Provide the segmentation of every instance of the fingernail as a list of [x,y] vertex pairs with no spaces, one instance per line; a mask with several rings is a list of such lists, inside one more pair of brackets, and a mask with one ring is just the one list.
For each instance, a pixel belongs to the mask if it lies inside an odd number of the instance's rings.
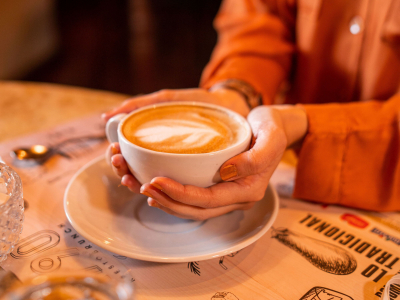
[[152,201],[148,201],[148,205],[152,207],[160,208],[160,205],[154,200]]
[[224,167],[220,170],[220,175],[222,179],[222,180],[226,181],[235,177],[238,175],[237,170],[235,165],[228,165]]
[[153,198],[154,198],[149,191],[146,191],[144,190],[145,188],[144,184],[142,187],[141,185],[140,192],[140,193],[148,197]]
[[112,159],[111,158],[111,162],[114,167],[118,169],[120,168],[120,165],[115,163],[116,162]]
[[145,191],[140,191],[140,193],[148,197],[153,197],[149,192]]
[[162,188],[159,184],[155,183],[150,183],[152,186],[161,191],[162,191]]
[[128,186],[127,180],[128,182],[129,178],[125,175],[121,178],[121,185],[126,186]]
[[102,119],[104,120],[106,118],[107,114],[106,113],[102,113],[101,116]]
[[111,148],[112,155],[115,155],[119,153],[119,150],[115,144],[113,144],[112,143]]

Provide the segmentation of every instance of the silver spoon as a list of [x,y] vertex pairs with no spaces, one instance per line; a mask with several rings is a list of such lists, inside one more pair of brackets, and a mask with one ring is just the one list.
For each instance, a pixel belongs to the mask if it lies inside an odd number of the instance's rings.
[[24,162],[37,163],[41,164],[48,160],[52,156],[57,154],[67,158],[71,160],[71,156],[66,153],[61,151],[60,148],[65,145],[69,143],[76,143],[86,141],[99,140],[103,140],[107,138],[103,135],[101,136],[87,136],[68,139],[58,144],[51,146],[38,145],[34,145],[27,147],[16,148],[11,151],[10,156],[17,162]]

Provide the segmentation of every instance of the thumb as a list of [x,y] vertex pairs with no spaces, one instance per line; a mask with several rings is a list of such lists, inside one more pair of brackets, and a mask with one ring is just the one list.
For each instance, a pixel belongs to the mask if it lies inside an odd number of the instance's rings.
[[276,111],[269,112],[267,111],[262,114],[250,114],[248,119],[254,134],[251,147],[248,151],[242,153],[230,159],[223,164],[220,169],[220,175],[223,181],[231,181],[253,175],[262,175],[270,177],[276,168],[286,148],[287,142],[286,135],[280,119]]

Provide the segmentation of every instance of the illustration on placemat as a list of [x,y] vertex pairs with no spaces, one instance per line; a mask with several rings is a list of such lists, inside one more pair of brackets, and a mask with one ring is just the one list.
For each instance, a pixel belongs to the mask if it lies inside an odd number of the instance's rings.
[[349,296],[334,290],[322,287],[314,287],[311,289],[302,297],[298,300],[353,300],[353,298]]
[[[200,267],[198,262],[189,262],[187,266],[190,270],[193,273],[199,276],[201,275]],[[227,267],[223,264],[224,258],[225,256],[222,256],[219,260],[219,265],[225,270],[227,270]],[[233,256],[237,255],[240,251],[240,250],[227,255],[226,256],[231,257],[235,257]]]
[[272,238],[276,239],[283,244],[294,250],[303,256],[308,261],[316,267],[326,272],[337,275],[348,275],[355,271],[357,266],[357,262],[351,253],[335,245],[325,242],[291,231],[286,228],[272,229]]
[[188,264],[188,268],[189,268],[191,272],[199,276],[201,275],[199,264],[198,262],[189,262]]
[[40,257],[33,260],[32,261],[30,267],[33,273],[44,274],[53,272],[59,270],[62,264],[62,260],[65,258],[73,256],[79,256],[79,250],[76,248],[68,248],[48,255],[45,257]]
[[211,300],[240,300],[235,295],[229,292],[217,292],[216,294],[212,296]]
[[14,249],[12,253],[10,254],[13,258],[17,259],[29,257],[48,250],[58,245],[60,241],[60,235],[56,232],[52,230],[41,230],[22,239],[16,244]]
[[[219,264],[223,269],[227,270],[227,268],[223,263],[225,256],[224,256],[222,256],[219,260]],[[233,257],[240,252],[240,250],[235,252],[234,252],[228,255],[225,255],[229,257]]]
[[102,273],[103,269],[102,271],[102,268],[97,265],[95,265],[88,267],[84,268],[85,270],[95,273],[100,274],[98,273]]
[[353,214],[345,213],[339,218],[344,221],[345,221],[350,225],[363,229],[369,226],[369,223],[365,220],[358,216]]

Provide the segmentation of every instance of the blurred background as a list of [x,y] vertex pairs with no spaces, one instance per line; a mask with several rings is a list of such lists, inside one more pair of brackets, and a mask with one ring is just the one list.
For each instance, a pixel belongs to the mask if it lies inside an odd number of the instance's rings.
[[202,70],[209,58],[217,37],[211,23],[219,8],[220,0],[52,0],[21,0],[19,1],[0,1],[0,80],[15,80],[56,83],[131,94],[147,93],[164,88],[179,88],[194,87],[198,85]]

